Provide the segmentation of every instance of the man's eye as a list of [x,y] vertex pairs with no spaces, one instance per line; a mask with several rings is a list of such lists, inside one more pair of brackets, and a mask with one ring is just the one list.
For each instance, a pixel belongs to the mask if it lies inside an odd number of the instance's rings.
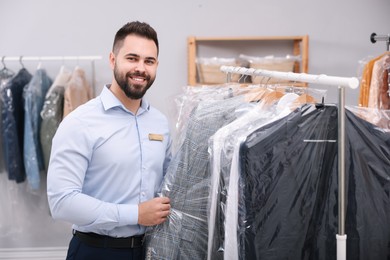
[[155,64],[155,61],[153,60],[146,60],[145,63],[149,65],[151,65]]

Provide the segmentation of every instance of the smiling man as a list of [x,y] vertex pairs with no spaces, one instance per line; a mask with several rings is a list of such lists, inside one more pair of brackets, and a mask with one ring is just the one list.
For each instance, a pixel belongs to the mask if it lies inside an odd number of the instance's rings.
[[56,219],[64,220],[73,224],[73,237],[69,245],[67,259],[143,259],[143,236],[146,226],[156,225],[165,221],[170,211],[170,198],[157,196],[170,159],[170,150],[171,140],[168,121],[165,116],[154,108],[144,99],[144,95],[154,82],[158,64],[159,45],[156,31],[146,23],[132,22],[124,25],[115,35],[113,47],[109,60],[113,75],[112,83],[104,86],[100,95],[76,109],[62,121],[53,139],[48,173],[47,188],[48,199],[52,215]]

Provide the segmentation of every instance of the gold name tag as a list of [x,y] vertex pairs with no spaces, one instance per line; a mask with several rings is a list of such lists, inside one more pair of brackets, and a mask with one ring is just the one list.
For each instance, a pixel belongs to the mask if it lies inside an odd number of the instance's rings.
[[163,135],[159,134],[149,134],[148,136],[150,141],[163,141]]

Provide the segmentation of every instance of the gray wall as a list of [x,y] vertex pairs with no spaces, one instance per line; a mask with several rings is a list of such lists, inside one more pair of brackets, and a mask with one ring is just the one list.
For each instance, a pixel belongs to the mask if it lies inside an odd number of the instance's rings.
[[[160,42],[160,62],[157,79],[147,96],[153,105],[169,115],[173,96],[180,93],[187,82],[187,50],[186,41],[188,36],[216,36],[225,37],[248,36],[309,35],[309,73],[346,77],[359,76],[359,61],[383,53],[386,45],[383,41],[372,45],[369,39],[370,33],[386,34],[390,33],[390,0],[329,0],[325,1],[311,0],[242,0],[238,1],[218,0],[203,0],[193,1],[173,0],[141,1],[119,0],[106,1],[98,0],[0,0],[0,56],[100,55],[104,58],[96,63],[96,72],[97,92],[106,83],[111,82],[111,73],[108,63],[108,58],[114,34],[120,26],[131,20],[139,20],[149,22],[158,31]],[[58,72],[61,62],[46,62],[42,64],[53,77]],[[36,241],[27,242],[21,246],[46,246],[38,241],[44,224],[37,223]],[[358,90],[347,90],[347,104],[357,105]],[[66,245],[69,230],[59,227],[59,232],[63,232],[64,239],[49,245]],[[337,102],[337,89],[333,87],[328,90],[328,102]],[[15,211],[10,214],[26,220],[39,219],[32,216],[25,218]],[[6,65],[15,70],[21,67],[17,62],[10,62]],[[33,71],[38,63],[26,62],[25,66]],[[66,62],[70,68],[77,63]],[[7,237],[2,236],[5,240],[10,241]],[[78,65],[84,65],[81,60]],[[89,68],[89,62],[84,67]],[[25,230],[30,233],[35,231]]]
[[[326,1],[310,0],[243,0],[237,1],[215,0],[182,1],[178,0],[142,1],[116,0],[112,1],[92,0],[69,0],[65,1],[53,0],[0,0],[0,55],[30,56],[45,55],[100,55],[104,58],[96,64],[97,92],[101,89],[102,85],[111,81],[111,72],[108,65],[108,56],[115,31],[126,22],[132,20],[146,21],[157,29],[161,44],[160,64],[155,84],[147,95],[152,104],[167,114],[172,96],[180,92],[187,82],[187,51],[186,40],[188,36],[252,36],[309,35],[309,73],[346,77],[359,76],[359,61],[368,57],[377,55],[385,51],[385,42],[371,43],[369,39],[370,33],[385,34],[390,33],[390,0],[346,0],[342,1],[330,0]],[[347,90],[347,104],[357,105],[358,90]],[[337,88],[330,88],[328,94],[327,102],[337,102]],[[43,64],[54,76],[60,66],[50,62]],[[66,62],[70,67],[72,62]]]

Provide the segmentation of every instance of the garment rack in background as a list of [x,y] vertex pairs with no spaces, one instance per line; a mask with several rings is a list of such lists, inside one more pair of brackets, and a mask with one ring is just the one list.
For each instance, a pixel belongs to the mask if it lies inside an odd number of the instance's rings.
[[346,241],[347,237],[345,233],[345,203],[346,199],[345,194],[345,87],[356,89],[359,85],[358,79],[354,77],[349,78],[345,77],[338,77],[323,75],[314,75],[303,73],[283,72],[249,68],[229,66],[221,66],[220,70],[227,73],[227,79],[229,80],[231,74],[235,74],[259,76],[282,79],[286,80],[334,86],[338,86],[339,91],[338,110],[338,181],[339,185],[338,194],[339,213],[338,220],[338,234],[336,234],[337,244],[337,260],[346,260]]
[[378,41],[385,41],[386,43],[387,49],[385,50],[389,51],[390,39],[390,34],[386,35],[377,35],[376,33],[372,33],[370,37],[370,39],[372,43],[376,43]]
[[23,62],[26,61],[36,61],[40,62],[45,61],[89,61],[91,62],[91,80],[93,92],[94,92],[93,95],[95,95],[96,78],[95,73],[95,62],[96,60],[100,60],[103,58],[100,56],[2,56],[2,61],[4,68],[5,66],[5,61],[18,61],[21,63],[22,67],[24,67]]

